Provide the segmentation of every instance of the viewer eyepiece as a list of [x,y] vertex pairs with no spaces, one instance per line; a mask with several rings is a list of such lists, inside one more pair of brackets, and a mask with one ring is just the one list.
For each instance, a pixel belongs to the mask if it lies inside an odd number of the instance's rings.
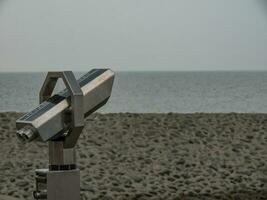
[[17,131],[16,130],[16,134],[20,141],[25,142],[31,141],[35,139],[38,135],[36,131],[34,131],[31,127],[27,127],[27,126],[23,128]]

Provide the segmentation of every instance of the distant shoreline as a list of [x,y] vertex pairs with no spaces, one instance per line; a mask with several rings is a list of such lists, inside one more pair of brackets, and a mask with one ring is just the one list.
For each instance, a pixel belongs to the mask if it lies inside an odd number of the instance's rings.
[[[245,72],[245,73],[250,72],[267,72],[267,70],[178,70],[159,70],[151,71],[153,70],[135,71],[131,71],[115,70],[116,73],[167,73],[172,72],[176,73],[191,72],[189,73],[194,72],[198,73],[205,72],[213,72],[217,73],[226,72]],[[52,70],[47,70],[49,71],[0,71],[0,73],[46,73]],[[72,71],[75,73],[83,73],[87,71],[85,71]],[[93,66],[92,68],[94,68]]]
[[[267,91],[266,87],[267,79],[267,71],[265,72],[257,72],[253,73],[249,72],[203,72],[199,73],[189,72],[182,73],[178,72],[166,72],[162,73],[150,72],[120,72],[116,73],[114,84],[111,96],[107,104],[98,111],[102,113],[123,113],[127,112],[136,113],[166,113],[170,112],[181,113],[227,113],[231,112],[244,113],[267,113]],[[35,73],[17,74],[0,74],[0,93],[2,94],[0,98],[0,112],[13,111],[26,112],[38,105],[39,101],[38,94],[46,74]],[[56,89],[57,92],[64,88],[64,85],[61,81]],[[76,74],[78,78],[82,73]]]

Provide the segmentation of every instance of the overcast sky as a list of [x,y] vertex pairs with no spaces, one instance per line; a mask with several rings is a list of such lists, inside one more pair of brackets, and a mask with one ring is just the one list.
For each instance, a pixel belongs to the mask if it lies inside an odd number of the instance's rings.
[[267,0],[80,0],[76,1],[72,0],[0,0],[0,71],[40,71],[69,69],[77,71],[86,71],[92,67],[110,67],[116,70],[263,70],[267,69]]

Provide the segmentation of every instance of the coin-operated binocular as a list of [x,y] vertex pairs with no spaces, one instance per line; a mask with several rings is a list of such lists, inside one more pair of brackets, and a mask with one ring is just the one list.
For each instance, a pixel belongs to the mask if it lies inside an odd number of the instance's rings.
[[[34,199],[59,200],[76,200],[80,199],[80,174],[79,170],[76,166],[75,151],[75,145],[84,126],[84,118],[92,113],[105,104],[110,97],[114,80],[114,72],[109,69],[93,69],[78,80],[77,81],[71,71],[55,72],[48,72],[47,76],[40,91],[40,105],[36,108],[23,116],[16,121],[17,131],[17,136],[24,141],[30,141],[40,139],[41,141],[49,143],[49,169],[36,169],[36,189],[33,193]],[[59,78],[63,79],[66,89],[52,96],[53,91]]]

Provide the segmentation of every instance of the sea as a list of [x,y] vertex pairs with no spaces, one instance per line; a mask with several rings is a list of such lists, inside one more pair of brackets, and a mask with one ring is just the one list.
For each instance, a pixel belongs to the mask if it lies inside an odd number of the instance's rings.
[[[97,112],[108,113],[123,113],[127,112],[136,113],[189,113],[204,112],[209,113],[220,112],[227,113],[231,112],[246,113],[267,113],[267,71],[250,71],[248,72],[228,71],[215,72],[211,71],[199,72],[196,71],[192,72],[116,72],[115,80],[111,97],[108,103]],[[26,112],[31,110],[38,105],[38,95],[46,74],[44,73],[0,73],[0,112],[12,111],[19,112]],[[54,93],[56,93],[65,87],[60,81]],[[78,78],[84,73],[78,72],[74,74]]]

